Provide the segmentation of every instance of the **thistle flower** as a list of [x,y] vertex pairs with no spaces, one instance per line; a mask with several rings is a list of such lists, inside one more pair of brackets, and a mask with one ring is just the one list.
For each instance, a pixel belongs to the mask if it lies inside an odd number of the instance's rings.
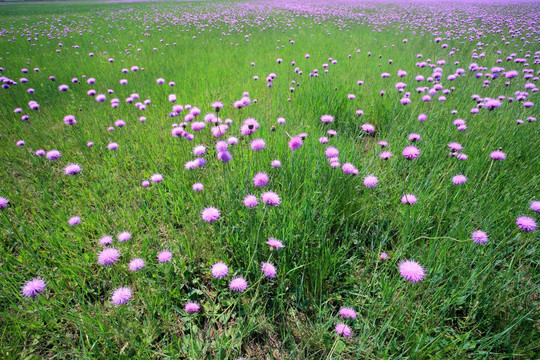
[[161,263],[169,262],[172,258],[172,253],[169,251],[163,251],[158,254],[158,261]]
[[229,287],[232,291],[239,292],[243,292],[247,289],[248,285],[246,281],[246,280],[241,277],[237,277],[237,278],[232,279],[229,285]]
[[272,263],[264,262],[261,265],[261,270],[266,277],[271,278],[275,278],[277,273],[277,271],[275,267]]
[[523,216],[516,218],[516,225],[522,230],[526,232],[531,232],[536,230],[537,226],[535,220],[529,217]]
[[263,187],[267,185],[269,180],[268,174],[260,172],[254,176],[253,181],[254,185],[258,187]]
[[46,284],[43,279],[37,278],[34,279],[27,282],[26,282],[22,289],[22,294],[27,297],[34,297],[45,290]]
[[464,184],[467,180],[467,179],[464,175],[458,174],[460,175],[455,175],[452,179],[453,184],[456,185],[460,185]]
[[270,245],[271,247],[276,249],[276,250],[284,247],[284,246],[281,241],[274,238],[269,238],[266,244]]
[[266,192],[261,195],[262,201],[266,204],[270,206],[276,206],[280,205],[281,201],[279,195],[276,193],[271,191],[267,191],[269,192]]
[[8,206],[9,202],[10,201],[6,198],[2,197],[0,197],[0,209],[4,209]]
[[79,164],[75,164],[74,163],[67,165],[64,169],[64,173],[67,175],[75,175],[81,172],[81,168]]
[[485,232],[481,230],[476,230],[478,231],[474,231],[471,236],[473,241],[479,244],[483,244],[487,242],[488,241],[488,237],[486,233]]
[[201,216],[203,220],[209,223],[211,223],[217,221],[220,217],[220,212],[217,208],[213,207],[208,207],[201,212]]
[[347,338],[349,338],[351,335],[351,331],[350,327],[342,323],[338,323],[340,324],[337,324],[335,330],[338,335],[341,335]]
[[105,266],[111,265],[118,261],[120,254],[116,249],[112,248],[108,248],[101,251],[98,255],[98,263]]
[[229,269],[227,265],[225,263],[221,262],[216,262],[212,267],[211,272],[213,277],[217,279],[223,278],[224,277],[228,275]]
[[121,287],[114,291],[114,292],[112,296],[111,301],[115,306],[119,306],[124,304],[128,302],[130,299],[132,295],[131,289],[126,287]]
[[411,205],[415,204],[417,201],[417,199],[415,195],[411,194],[406,194],[401,198],[401,202],[404,204]]
[[377,177],[376,177],[372,175],[368,175],[370,176],[365,177],[363,182],[366,187],[371,188],[377,186],[378,181]]
[[356,319],[357,316],[355,311],[351,308],[341,308],[339,313],[341,317],[346,319],[347,318]]
[[194,302],[187,302],[185,306],[185,312],[190,313],[196,313],[199,311],[200,307],[198,303]]
[[142,269],[143,267],[144,269],[145,264],[144,260],[140,258],[134,258],[129,264],[129,270],[132,271],[137,271]]
[[407,160],[411,160],[416,158],[419,156],[420,152],[415,146],[408,146],[406,147],[405,147],[402,154]]
[[129,240],[130,238],[131,240],[131,234],[127,232],[123,232],[119,234],[118,234],[117,238],[119,242],[124,242]]
[[247,195],[244,199],[243,201],[245,206],[251,208],[257,206],[258,202],[258,200],[256,196],[252,195]]
[[400,274],[407,280],[413,282],[419,282],[423,280],[426,275],[424,269],[421,265],[416,262],[412,260],[408,260],[401,263],[399,267]]

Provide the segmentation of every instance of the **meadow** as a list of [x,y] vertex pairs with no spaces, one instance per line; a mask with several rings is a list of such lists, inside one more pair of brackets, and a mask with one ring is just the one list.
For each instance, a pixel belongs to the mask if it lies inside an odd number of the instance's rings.
[[329,1],[309,2],[277,0],[242,2],[168,2],[19,4],[0,7],[0,359],[540,359],[540,236],[540,131],[537,120],[540,67],[540,2],[394,2]]

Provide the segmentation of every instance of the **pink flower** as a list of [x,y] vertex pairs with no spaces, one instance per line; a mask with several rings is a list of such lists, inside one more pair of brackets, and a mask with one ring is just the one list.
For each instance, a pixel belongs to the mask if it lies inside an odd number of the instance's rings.
[[401,263],[399,267],[400,274],[407,280],[413,282],[419,282],[423,280],[426,275],[424,269],[421,265],[416,262],[412,260],[408,260]]

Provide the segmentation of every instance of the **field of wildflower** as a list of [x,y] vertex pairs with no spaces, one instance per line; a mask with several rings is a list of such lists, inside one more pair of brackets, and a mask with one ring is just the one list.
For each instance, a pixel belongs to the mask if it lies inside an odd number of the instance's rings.
[[501,1],[302,1],[277,0],[237,2],[164,2],[15,4],[0,6],[0,359],[540,359],[540,240],[537,224],[540,219],[540,130],[538,123],[540,60],[540,3]]

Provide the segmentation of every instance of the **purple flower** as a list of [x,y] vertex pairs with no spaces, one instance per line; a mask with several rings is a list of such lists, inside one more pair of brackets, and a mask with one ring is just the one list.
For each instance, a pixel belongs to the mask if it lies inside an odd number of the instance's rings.
[[281,166],[281,162],[278,160],[274,160],[271,162],[271,166],[274,168],[280,168]]
[[119,145],[117,143],[113,142],[111,143],[109,143],[107,147],[109,150],[113,151],[117,149],[118,149]]
[[229,287],[232,291],[239,292],[243,292],[247,289],[248,285],[246,281],[246,280],[241,277],[237,277],[230,281]]
[[114,291],[114,292],[111,299],[112,303],[116,306],[122,305],[128,302],[130,299],[132,295],[131,289],[126,287],[121,287]]
[[467,179],[464,175],[458,174],[460,175],[455,175],[452,179],[453,184],[456,185],[460,185],[464,184],[467,180]]
[[297,136],[291,138],[288,145],[291,150],[294,151],[301,147],[303,143],[301,138]]
[[63,120],[66,125],[75,125],[77,123],[74,115],[67,115],[65,116],[64,116]]
[[347,338],[351,336],[351,331],[350,327],[342,323],[338,323],[340,324],[337,324],[335,330],[338,335],[341,335]]
[[341,308],[339,313],[341,317],[346,319],[347,318],[356,319],[357,316],[355,311],[351,308]]
[[415,195],[411,194],[406,194],[401,198],[401,202],[404,204],[411,205],[415,204],[417,201],[417,199]]
[[490,153],[490,157],[494,160],[502,160],[506,159],[506,154],[503,152],[499,150],[497,150]]
[[[540,201],[532,201],[530,205],[530,209],[536,212],[540,213]],[[1,200],[0,203],[0,208],[2,208],[1,204]],[[2,199],[1,197],[0,200]]]
[[488,241],[488,237],[486,233],[485,232],[481,230],[476,230],[478,231],[474,231],[471,236],[473,241],[479,244],[483,244],[487,242]]
[[362,130],[367,133],[370,134],[374,132],[375,130],[375,126],[371,124],[367,123],[362,125]]
[[6,198],[2,197],[0,197],[0,209],[4,209],[8,206],[9,202],[10,201]]
[[388,151],[385,151],[380,154],[380,158],[384,160],[388,160],[389,158],[393,156],[393,154],[392,153]]
[[201,212],[202,219],[207,222],[210,223],[217,221],[220,217],[220,212],[217,208],[213,207],[208,207]]
[[119,242],[124,242],[129,240],[130,238],[131,240],[131,234],[127,232],[123,232],[119,234],[118,234],[117,238]]
[[116,249],[112,248],[108,248],[101,251],[98,255],[98,263],[105,266],[111,265],[118,261],[120,254]]
[[388,256],[388,254],[384,252],[382,254],[381,252],[380,259],[384,259],[383,260],[387,258]]
[[22,289],[22,294],[27,297],[34,297],[45,289],[46,286],[45,281],[39,278],[36,278],[27,282],[26,282]]
[[158,261],[161,263],[169,262],[170,261],[172,257],[172,253],[169,251],[163,251],[158,254]]
[[346,163],[342,165],[342,169],[345,174],[352,175],[358,174],[359,172],[352,163]]
[[61,153],[57,150],[51,150],[46,153],[46,158],[49,160],[55,160],[61,157]]
[[260,172],[254,176],[253,181],[254,185],[258,187],[263,187],[267,185],[269,180],[268,174]]
[[322,115],[320,119],[323,123],[330,123],[334,122],[334,117],[330,115]]
[[252,195],[247,195],[244,199],[243,201],[245,206],[251,208],[257,206],[258,202],[258,200],[256,196]]
[[370,175],[366,177],[365,176],[363,183],[364,181],[364,185],[369,188],[375,187],[377,185],[378,181],[377,177],[373,176],[374,175]]
[[163,181],[163,176],[160,174],[155,174],[150,177],[151,182],[155,183],[159,183]]
[[102,236],[100,240],[100,244],[104,246],[107,245],[111,244],[113,242],[113,238],[110,236]]
[[524,216],[523,216],[516,218],[516,225],[522,230],[526,232],[531,232],[536,230],[537,226],[536,222],[532,218]]
[[277,271],[275,267],[272,263],[264,262],[261,265],[261,270],[266,277],[271,278],[275,278],[277,273]]
[[406,147],[405,147],[402,154],[406,159],[411,160],[416,158],[419,156],[420,152],[415,146],[408,146]]
[[145,265],[145,263],[143,259],[139,258],[134,258],[136,259],[131,260],[129,264],[129,270],[132,271],[137,271],[142,269]]
[[72,164],[67,165],[64,169],[64,173],[67,175],[75,175],[79,173],[80,173],[81,169],[80,165],[72,163]]
[[266,192],[261,195],[262,201],[266,204],[270,206],[276,206],[280,205],[281,201],[279,195],[276,193],[271,191],[267,191],[269,192]]
[[422,281],[426,274],[425,273],[424,269],[421,265],[416,262],[412,260],[408,260],[401,263],[399,267],[400,274],[409,281],[414,282],[418,282]]
[[263,150],[265,147],[265,141],[262,139],[254,139],[251,143],[251,149],[257,151]]
[[192,189],[195,191],[199,192],[203,190],[204,189],[204,185],[201,183],[196,183],[192,185]]
[[81,222],[81,218],[77,216],[73,217],[72,217],[68,220],[68,224],[71,226],[74,226],[79,224]]
[[266,244],[270,245],[271,247],[276,249],[276,250],[284,247],[284,246],[281,241],[278,240],[274,238],[269,238]]
[[185,311],[188,313],[196,313],[199,311],[200,307],[196,302],[187,302],[185,306]]
[[221,262],[216,262],[212,267],[211,272],[213,277],[217,279],[220,279],[228,275],[229,270],[228,266],[225,263]]

